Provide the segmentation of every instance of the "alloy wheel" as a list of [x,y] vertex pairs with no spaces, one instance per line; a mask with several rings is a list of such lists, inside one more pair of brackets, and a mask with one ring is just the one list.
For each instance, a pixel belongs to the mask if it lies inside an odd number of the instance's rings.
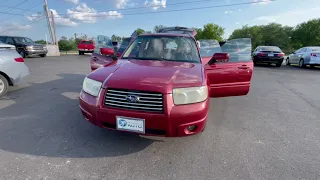
[[0,95],[5,89],[5,85],[2,79],[0,79]]

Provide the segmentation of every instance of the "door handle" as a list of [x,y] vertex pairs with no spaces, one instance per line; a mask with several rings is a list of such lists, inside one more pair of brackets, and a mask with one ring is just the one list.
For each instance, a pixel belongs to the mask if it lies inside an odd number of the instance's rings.
[[243,65],[238,67],[240,69],[241,69],[245,70],[250,68],[246,65]]
[[92,60],[94,61],[98,61],[98,58],[97,57],[93,57]]

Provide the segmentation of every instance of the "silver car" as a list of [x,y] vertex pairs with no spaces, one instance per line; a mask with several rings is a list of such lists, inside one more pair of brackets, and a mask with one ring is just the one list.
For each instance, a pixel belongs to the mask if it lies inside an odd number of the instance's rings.
[[298,64],[300,68],[303,68],[307,65],[311,66],[309,67],[320,66],[320,46],[314,46],[312,47],[304,47],[299,49],[288,56],[286,60],[286,64],[289,65],[294,64]]
[[24,60],[21,55],[17,52],[15,46],[7,44],[1,43],[0,41],[0,97],[5,95],[7,93],[9,86],[12,86],[21,80],[26,76],[29,75],[29,70],[27,66],[25,65]]

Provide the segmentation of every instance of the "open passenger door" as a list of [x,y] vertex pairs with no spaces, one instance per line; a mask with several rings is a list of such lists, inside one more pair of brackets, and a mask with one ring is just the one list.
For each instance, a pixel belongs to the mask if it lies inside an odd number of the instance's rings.
[[[225,53],[228,58],[223,61],[215,60],[211,54],[213,53],[206,54],[202,53],[202,60],[206,64],[204,65],[210,89],[210,97],[217,97],[238,96],[247,95],[250,89],[251,80],[253,71],[253,64],[251,55],[251,51],[252,47],[250,38],[243,38],[239,39],[230,40],[223,44],[220,49],[222,54]],[[219,54],[219,49],[217,46],[214,52]],[[200,41],[200,50],[205,48],[201,47],[201,42]]]

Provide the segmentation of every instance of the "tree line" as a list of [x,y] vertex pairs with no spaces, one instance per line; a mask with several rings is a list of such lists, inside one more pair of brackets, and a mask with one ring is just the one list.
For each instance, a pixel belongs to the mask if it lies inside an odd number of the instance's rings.
[[[210,23],[205,25],[201,28],[193,28],[197,31],[196,40],[207,39],[215,39],[219,41],[225,41],[229,39],[244,38],[252,38],[252,43],[253,49],[260,45],[276,46],[280,47],[285,53],[290,53],[299,48],[306,46],[320,46],[320,17],[319,19],[315,19],[304,22],[294,27],[288,26],[284,26],[280,24],[276,23],[271,23],[267,25],[258,25],[252,26],[244,25],[242,28],[234,30],[228,39],[224,39],[225,29],[219,25]],[[80,42],[81,38],[66,38],[64,35],[58,42],[60,50],[67,51],[73,50],[77,50],[77,44]],[[139,28],[136,29],[138,35],[142,34],[147,33],[157,32],[160,28],[167,27],[163,25],[156,25],[152,31]],[[125,37],[121,37],[114,34],[110,37],[114,41],[120,41]],[[45,44],[45,41],[41,40],[36,42]]]

